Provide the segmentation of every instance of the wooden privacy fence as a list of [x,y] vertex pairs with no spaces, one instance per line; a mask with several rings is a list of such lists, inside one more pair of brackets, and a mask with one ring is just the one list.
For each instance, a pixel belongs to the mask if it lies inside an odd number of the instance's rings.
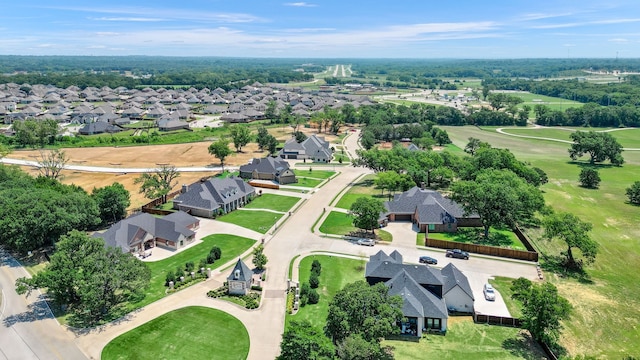
[[247,182],[254,187],[268,188],[271,189],[279,189],[279,185],[277,184],[260,182],[252,181]]
[[479,323],[484,323],[492,325],[496,325],[516,327],[520,328],[522,324],[521,320],[517,318],[505,317],[489,315],[482,314],[475,312],[474,315],[474,322]]
[[446,249],[460,249],[467,252],[488,255],[508,258],[538,262],[538,253],[534,251],[527,251],[491,246],[465,243],[425,238],[425,246]]

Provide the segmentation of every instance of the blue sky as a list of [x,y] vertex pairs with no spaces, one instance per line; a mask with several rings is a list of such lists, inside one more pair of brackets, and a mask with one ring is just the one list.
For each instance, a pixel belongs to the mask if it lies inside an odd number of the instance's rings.
[[141,55],[340,58],[493,58],[640,57],[640,0],[583,1],[569,0],[485,0],[431,1],[335,0],[283,1],[257,0],[118,1],[19,0],[5,2],[0,13],[0,55]]

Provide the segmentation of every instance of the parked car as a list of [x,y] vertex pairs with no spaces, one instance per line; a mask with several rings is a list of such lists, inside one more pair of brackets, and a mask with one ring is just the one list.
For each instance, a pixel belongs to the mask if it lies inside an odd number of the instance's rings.
[[469,258],[469,254],[466,252],[459,249],[455,249],[451,250],[447,250],[446,253],[446,257],[450,257],[468,260]]
[[494,289],[491,284],[487,283],[484,285],[483,292],[484,296],[486,300],[491,301],[495,301],[495,293]]
[[375,245],[375,241],[376,240],[372,239],[360,238],[362,239],[358,239],[357,242],[358,245],[369,246],[373,246]]
[[427,256],[420,256],[419,261],[420,263],[429,264],[437,264],[437,259]]

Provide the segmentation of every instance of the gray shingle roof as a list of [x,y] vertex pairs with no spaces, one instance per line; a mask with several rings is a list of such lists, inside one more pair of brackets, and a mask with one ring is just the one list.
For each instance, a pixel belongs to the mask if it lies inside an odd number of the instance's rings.
[[396,260],[388,261],[390,260],[377,261],[371,257],[365,268],[365,277],[381,278],[386,279],[391,279],[404,269],[414,280],[420,284],[438,285],[443,286],[443,278],[439,271],[429,266],[404,264],[396,262]]
[[[250,281],[254,272],[239,258],[231,273],[227,278],[227,280],[236,281]],[[237,279],[236,277],[236,270],[239,270]]]
[[280,157],[268,157],[264,158],[256,158],[252,159],[251,163],[244,165],[240,166],[239,171],[242,172],[252,172],[255,170],[259,173],[273,174],[277,174],[284,170],[289,169],[289,163],[284,160]]
[[457,285],[473,300],[474,300],[473,292],[468,281],[467,277],[458,269],[451,263],[450,263],[441,270],[444,281],[443,292],[443,296]]
[[[464,211],[460,205],[453,201],[445,197],[438,192],[433,190],[425,189],[415,186],[407,191],[394,195],[394,199],[384,203],[385,207],[389,213],[402,214],[413,214],[417,208],[419,223],[446,223],[455,222],[455,219],[464,217]],[[477,215],[470,215],[469,218],[477,218]]]
[[389,295],[400,295],[403,300],[403,307],[402,311],[404,316],[415,317],[448,318],[447,308],[444,301],[425,289],[405,270],[401,270],[392,278],[384,283],[389,289]]
[[255,194],[255,190],[250,184],[246,183],[243,179],[235,177],[230,177],[222,179],[218,178],[211,179],[205,182],[194,184],[188,188],[186,192],[181,194],[174,199],[174,203],[202,209],[214,210],[225,204],[228,204],[249,194]]
[[[146,213],[139,213],[121,221],[115,224],[103,233],[96,233],[94,236],[103,238],[107,246],[117,247],[121,248],[124,252],[129,252],[131,247],[135,246],[143,240],[147,234],[156,237],[176,242],[180,239],[181,235],[187,237],[194,235],[195,233],[179,223],[171,219],[162,218],[158,218]],[[179,214],[174,217],[179,217]]]

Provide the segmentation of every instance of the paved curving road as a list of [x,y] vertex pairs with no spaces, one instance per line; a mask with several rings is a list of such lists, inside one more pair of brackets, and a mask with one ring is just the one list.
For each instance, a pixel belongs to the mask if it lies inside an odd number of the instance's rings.
[[[329,180],[311,196],[303,196],[302,204],[275,229],[271,229],[266,236],[252,232],[245,235],[257,240],[266,239],[265,253],[269,260],[267,278],[263,285],[263,298],[260,308],[256,310],[247,310],[229,302],[206,298],[206,291],[219,287],[225,281],[229,271],[227,264],[213,274],[211,279],[164,298],[128,315],[125,319],[88,331],[73,333],[69,330],[65,331],[53,321],[51,328],[25,343],[42,350],[46,355],[46,349],[68,356],[60,357],[67,359],[83,358],[81,353],[73,353],[73,343],[66,343],[75,336],[75,343],[92,359],[98,359],[104,346],[117,336],[174,309],[195,305],[206,306],[222,310],[238,318],[247,328],[250,338],[249,360],[274,359],[279,353],[279,346],[284,328],[289,265],[294,256],[319,251],[365,256],[369,256],[382,249],[388,252],[398,249],[409,263],[423,254],[437,257],[443,267],[448,261],[440,251],[415,248],[415,235],[410,239],[402,238],[387,246],[362,247],[344,240],[325,237],[311,229],[315,222],[320,216],[328,214],[332,203],[338,194],[364,174],[371,173],[367,168],[340,167],[340,174]],[[522,262],[500,261],[491,258],[475,256],[468,261],[458,261],[454,264],[473,279],[474,295],[489,277],[494,275],[536,277],[534,264]],[[225,227],[223,223],[200,229],[199,236],[215,233],[233,233],[234,229]],[[345,138],[343,142],[349,155],[353,157],[358,145],[358,131]],[[0,332],[0,349],[4,349],[1,339],[11,335],[11,343],[18,341],[8,327],[1,330],[8,334]],[[0,283],[6,289],[13,291],[14,276]],[[58,343],[58,339],[71,347],[49,348]],[[15,347],[16,353],[30,354],[28,349]],[[33,323],[48,326],[45,318]],[[48,358],[25,355],[25,359]],[[293,278],[298,278],[294,268]],[[251,254],[249,249],[243,256]]]
[[87,358],[75,343],[73,336],[65,332],[53,316],[48,306],[39,292],[34,292],[28,297],[17,295],[14,285],[17,278],[27,276],[26,271],[4,250],[0,249],[0,290],[2,294],[2,302],[0,310],[0,360],[25,359],[25,360],[36,359],[46,360],[50,359],[71,360]]

